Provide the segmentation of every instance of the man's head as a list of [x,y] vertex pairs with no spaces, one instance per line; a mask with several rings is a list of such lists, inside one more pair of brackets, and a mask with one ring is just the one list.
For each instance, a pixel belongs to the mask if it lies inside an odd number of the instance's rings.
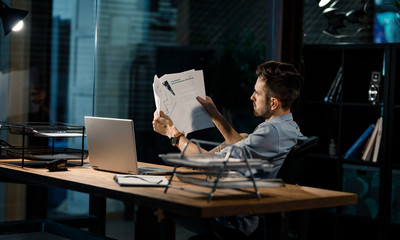
[[302,77],[294,67],[294,66],[290,64],[272,61],[270,61],[262,64],[257,67],[256,73],[258,77],[255,87],[255,91],[251,97],[254,105],[254,115],[262,117],[269,118],[277,112],[275,111],[281,109],[284,111],[289,111],[293,103],[299,95],[302,82]]

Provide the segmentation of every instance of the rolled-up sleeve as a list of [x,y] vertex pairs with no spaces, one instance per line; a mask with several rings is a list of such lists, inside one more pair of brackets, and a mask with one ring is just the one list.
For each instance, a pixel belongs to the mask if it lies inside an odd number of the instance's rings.
[[291,148],[296,144],[298,139],[302,139],[306,138],[301,133],[296,123],[294,122],[291,114],[286,114],[288,115],[281,116],[262,123],[255,129],[255,131],[246,138],[238,142],[232,146],[227,147],[220,152],[224,155],[230,152],[232,157],[237,158],[259,158],[265,160],[274,165],[274,168],[267,170],[270,172],[266,176],[274,179],[279,169]]

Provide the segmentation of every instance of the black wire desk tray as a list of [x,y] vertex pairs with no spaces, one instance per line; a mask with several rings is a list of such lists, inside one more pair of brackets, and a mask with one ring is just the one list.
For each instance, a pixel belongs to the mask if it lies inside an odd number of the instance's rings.
[[[10,134],[21,136],[21,141],[22,146],[13,146],[4,141],[1,142],[1,157],[4,158],[5,152],[7,156],[22,158],[22,167],[24,167],[24,159],[47,161],[63,159],[68,160],[81,160],[81,165],[83,165],[83,160],[87,158],[88,154],[84,149],[85,128],[84,126],[72,124],[55,122],[23,122],[19,123],[13,122],[0,122],[0,130],[4,130],[9,131]],[[70,138],[73,137],[79,137],[82,139],[81,144],[81,149],[75,149],[63,147],[56,147],[55,144],[56,138]],[[40,146],[26,146],[31,142],[31,137],[36,137],[47,138],[52,140]]]
[[54,148],[50,147],[46,148],[25,147],[25,149],[19,148],[11,148],[7,149],[7,154],[12,157],[16,157],[20,158],[24,157],[26,159],[32,160],[47,161],[59,159],[71,160],[75,160],[86,159],[88,156],[88,152],[80,149],[64,148]]
[[265,167],[265,165],[261,159],[248,159],[247,162],[243,159],[235,158],[228,158],[230,159],[221,158],[213,154],[188,154],[182,155],[179,153],[172,153],[168,154],[163,154],[159,155],[163,160],[167,164],[172,165],[176,165],[193,168],[199,168],[208,169],[219,168],[225,166],[231,170],[245,168],[246,168],[248,163],[251,168],[258,168]]
[[45,137],[83,137],[85,134],[85,130],[83,126],[64,123],[52,123],[32,122],[22,123],[4,122],[0,126],[8,128],[10,133],[12,134],[28,136]]
[[[217,188],[231,188],[236,189],[249,188],[253,188],[258,199],[262,199],[257,187],[279,187],[284,186],[283,182],[272,180],[265,180],[255,179],[252,172],[258,169],[272,169],[273,165],[265,160],[248,158],[244,150],[234,145],[225,145],[230,147],[225,155],[217,154],[203,154],[200,144],[213,145],[217,146],[221,144],[202,140],[191,139],[186,144],[180,153],[161,154],[160,156],[166,164],[174,166],[173,171],[168,183],[165,188],[164,193],[166,193],[169,187],[195,192],[199,192],[190,189],[177,187],[171,184],[174,176],[176,175],[180,181],[191,184],[211,188],[211,190],[208,194],[208,203],[212,198]],[[194,143],[198,148],[199,154],[186,154],[185,152],[190,143]],[[198,174],[191,172],[190,173],[176,172],[179,167],[193,168],[200,170]],[[240,169],[247,171],[251,176],[247,178],[236,172],[231,171]],[[238,158],[232,157],[233,150],[238,150],[241,154],[242,158]],[[231,177],[234,172],[234,178]]]
[[[187,183],[200,186],[212,188],[217,180],[209,175],[201,174],[197,175],[191,174],[190,175],[186,174],[176,173],[176,175],[181,182]],[[236,177],[230,177],[228,176],[220,178],[218,183],[217,188],[231,188],[235,189],[246,188],[252,188],[254,187],[252,179],[243,177],[242,178]],[[286,185],[280,180],[259,179],[255,179],[255,184],[256,182],[257,187],[282,187]]]

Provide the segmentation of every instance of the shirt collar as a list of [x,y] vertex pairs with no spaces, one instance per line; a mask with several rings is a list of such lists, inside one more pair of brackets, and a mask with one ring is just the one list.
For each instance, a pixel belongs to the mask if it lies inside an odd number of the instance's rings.
[[287,113],[289,114],[280,115],[282,116],[275,117],[267,121],[268,122],[275,122],[282,121],[293,120],[293,118],[292,113]]

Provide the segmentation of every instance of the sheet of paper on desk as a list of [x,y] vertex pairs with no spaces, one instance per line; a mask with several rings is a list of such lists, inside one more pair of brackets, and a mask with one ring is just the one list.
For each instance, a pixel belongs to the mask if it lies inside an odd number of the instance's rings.
[[168,183],[168,179],[164,176],[145,175],[141,175],[121,174],[117,174],[114,176],[114,180],[121,186],[142,186],[161,187],[166,186]]
[[158,112],[162,111],[171,118],[178,130],[184,132],[186,135],[191,132],[207,128],[213,127],[213,124],[208,114],[195,97],[199,96],[205,99],[206,96],[205,91],[204,79],[202,70],[190,70],[184,72],[164,75],[159,78],[155,75],[153,85],[153,89],[156,107]]

